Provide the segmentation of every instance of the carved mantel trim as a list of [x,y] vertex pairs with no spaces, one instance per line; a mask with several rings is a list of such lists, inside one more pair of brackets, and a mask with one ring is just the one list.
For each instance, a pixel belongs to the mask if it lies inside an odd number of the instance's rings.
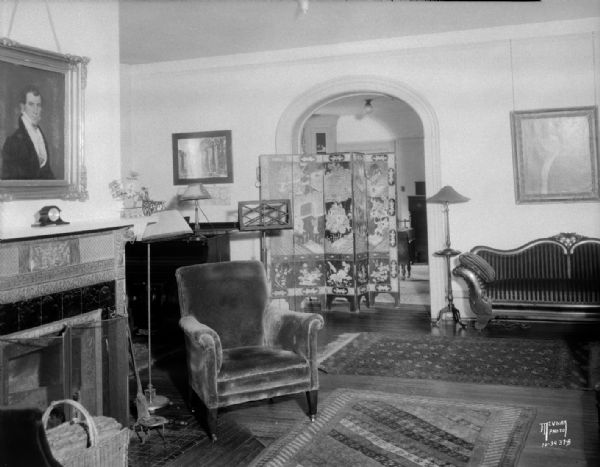
[[0,308],[5,312],[11,304],[105,283],[114,283],[114,315],[127,316],[126,303],[125,270],[125,242],[132,240],[132,232],[129,226],[117,225],[118,226],[80,230],[74,229],[55,231],[45,229],[42,236],[6,239],[0,240]]

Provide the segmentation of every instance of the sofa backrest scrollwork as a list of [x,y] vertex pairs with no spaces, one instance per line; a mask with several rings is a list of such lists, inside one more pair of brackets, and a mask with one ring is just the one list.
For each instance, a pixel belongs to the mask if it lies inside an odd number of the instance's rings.
[[561,233],[552,237],[536,239],[516,248],[504,250],[485,246],[477,246],[470,250],[485,259],[495,270],[497,280],[516,279],[585,279],[589,280],[600,279],[600,239],[588,237],[573,233]]
[[525,303],[538,307],[545,304],[584,305],[597,306],[600,302],[600,239],[588,237],[573,233],[562,233],[551,237],[537,239],[513,249],[503,250],[485,246],[477,246],[470,251],[485,259],[495,271],[495,281],[484,286],[489,296],[496,304]]

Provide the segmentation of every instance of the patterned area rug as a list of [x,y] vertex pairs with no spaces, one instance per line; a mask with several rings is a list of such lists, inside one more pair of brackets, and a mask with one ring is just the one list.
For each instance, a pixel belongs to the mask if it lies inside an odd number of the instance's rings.
[[333,392],[323,404],[324,408],[315,422],[303,421],[288,434],[273,443],[252,462],[251,466],[372,466],[468,466],[510,466],[515,465],[535,416],[535,410],[530,408],[472,403],[464,401],[389,394],[378,392],[340,389]]
[[318,348],[318,354],[317,359],[319,364],[331,356],[336,353],[360,335],[360,333],[342,333],[335,338],[330,342],[326,344],[323,348]]
[[528,386],[554,388],[583,389],[591,387],[597,367],[599,348],[598,343],[578,342],[569,342],[558,340],[469,337],[403,336],[380,333],[362,333],[320,364],[328,373],[440,380],[458,382]]

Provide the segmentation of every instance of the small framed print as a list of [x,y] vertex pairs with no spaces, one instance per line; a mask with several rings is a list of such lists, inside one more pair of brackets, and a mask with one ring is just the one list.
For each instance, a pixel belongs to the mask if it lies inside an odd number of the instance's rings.
[[174,185],[186,185],[196,183],[214,184],[221,183],[232,183],[233,179],[231,131],[228,130],[172,134],[173,156],[173,179]]

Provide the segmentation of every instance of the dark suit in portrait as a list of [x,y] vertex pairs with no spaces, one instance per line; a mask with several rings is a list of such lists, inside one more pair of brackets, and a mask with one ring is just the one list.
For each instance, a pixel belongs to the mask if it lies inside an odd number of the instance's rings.
[[55,179],[54,175],[50,167],[50,154],[45,137],[42,133],[47,156],[45,164],[41,166],[34,144],[25,126],[21,117],[18,119],[18,128],[12,135],[8,136],[2,150],[2,161],[0,173],[0,179],[6,180]]

